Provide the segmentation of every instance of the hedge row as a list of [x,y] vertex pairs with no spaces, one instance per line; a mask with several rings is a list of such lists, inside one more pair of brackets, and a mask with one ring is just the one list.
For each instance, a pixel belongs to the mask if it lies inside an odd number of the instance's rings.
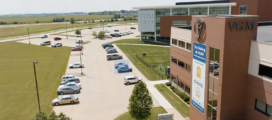
[[176,94],[183,100],[188,104],[190,103],[190,97],[186,94],[185,93],[180,91],[173,86],[172,87],[170,82],[166,82],[168,83],[164,83],[168,86],[170,86],[170,87],[175,94]]

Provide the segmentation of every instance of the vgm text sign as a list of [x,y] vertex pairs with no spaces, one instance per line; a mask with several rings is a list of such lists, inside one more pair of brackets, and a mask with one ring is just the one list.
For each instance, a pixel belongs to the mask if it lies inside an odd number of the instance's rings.
[[154,10],[139,10],[138,13],[138,27],[139,31],[148,32],[155,32],[155,14]]
[[238,31],[247,30],[254,30],[255,28],[255,21],[249,22],[251,21],[240,21],[236,22],[229,22],[229,25],[232,32],[235,27]]

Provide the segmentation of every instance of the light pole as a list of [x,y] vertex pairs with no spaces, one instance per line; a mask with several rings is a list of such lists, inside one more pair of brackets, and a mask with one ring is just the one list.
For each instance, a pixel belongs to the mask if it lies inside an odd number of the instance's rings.
[[[81,47],[80,53],[80,57],[81,67],[81,75],[83,75],[82,68],[82,64],[81,51],[83,50],[82,41],[83,42],[82,38],[81,29],[80,32],[81,36],[80,34],[82,42],[80,42],[79,43]],[[83,52],[82,53],[83,55]]]
[[35,64],[39,63],[37,62],[33,62],[34,72],[36,85],[37,96],[39,108],[39,112],[41,110],[40,107],[39,95],[37,82],[36,73]]
[[65,21],[66,29],[66,36],[68,40],[67,29],[67,23]]
[[30,41],[29,30],[29,28],[27,28],[28,32],[29,42],[29,44],[31,44]]

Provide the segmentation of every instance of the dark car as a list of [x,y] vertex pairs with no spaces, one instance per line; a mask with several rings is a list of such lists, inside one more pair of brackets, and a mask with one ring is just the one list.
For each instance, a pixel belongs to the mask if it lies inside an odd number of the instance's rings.
[[131,27],[130,29],[137,29],[135,27]]
[[119,32],[119,30],[114,30],[114,32]]
[[54,40],[61,40],[63,38],[58,37],[54,37]]
[[115,37],[120,37],[116,34],[110,34],[110,36]]
[[105,45],[110,44],[108,43],[104,43],[103,45],[102,43],[102,47]]
[[74,47],[70,50],[73,51],[82,51],[82,48],[78,47]]
[[87,28],[90,29],[92,29],[92,27]]
[[106,44],[108,45],[104,45],[103,48],[105,49],[107,47],[115,47],[111,44]]
[[80,88],[76,87],[66,86],[64,87],[58,88],[57,90],[57,94],[60,95],[66,94],[73,93],[75,94],[80,93]]
[[118,33],[114,33],[118,36],[116,37],[121,37],[122,35]]

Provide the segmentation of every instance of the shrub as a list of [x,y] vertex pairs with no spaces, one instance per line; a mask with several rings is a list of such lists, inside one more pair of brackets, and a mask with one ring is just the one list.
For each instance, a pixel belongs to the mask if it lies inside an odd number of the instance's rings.
[[190,101],[186,101],[187,104],[190,104]]
[[168,82],[166,83],[165,84],[165,85],[170,86],[172,85],[170,84],[172,83]]
[[176,88],[174,86],[170,86],[171,90],[172,89]]

